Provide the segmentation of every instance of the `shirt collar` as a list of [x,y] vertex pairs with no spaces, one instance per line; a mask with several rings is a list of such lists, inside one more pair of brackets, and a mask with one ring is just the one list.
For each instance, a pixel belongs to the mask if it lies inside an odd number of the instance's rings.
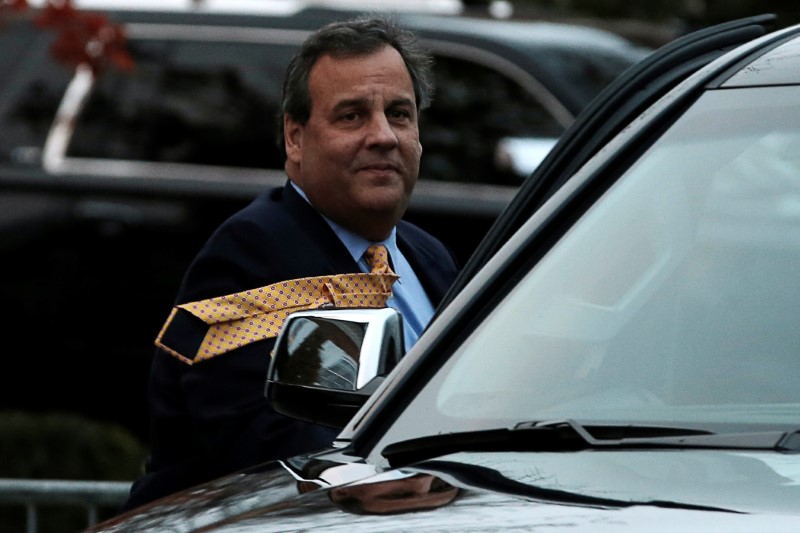
[[[327,217],[319,213],[322,217],[335,233],[344,245],[356,263],[360,262],[368,247],[373,244],[382,244],[386,246],[389,252],[390,257],[398,257],[399,252],[396,241],[396,228],[392,228],[390,235],[382,241],[374,242],[366,239],[335,222],[331,220]],[[290,184],[306,202],[313,206],[304,192],[299,185],[290,180]]]

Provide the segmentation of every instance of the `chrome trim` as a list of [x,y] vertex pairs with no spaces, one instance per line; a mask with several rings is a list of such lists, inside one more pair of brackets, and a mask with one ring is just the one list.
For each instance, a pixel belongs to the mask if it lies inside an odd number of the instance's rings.
[[229,42],[246,43],[282,44],[300,45],[312,32],[308,30],[297,30],[274,28],[262,28],[230,26],[167,24],[131,23],[125,25],[128,38],[145,40],[150,39],[160,39],[210,41],[224,40]]
[[[291,323],[307,317],[326,320],[365,324],[365,330],[359,353],[357,364],[358,365],[356,377],[355,390],[361,390],[377,376],[381,366],[381,359],[383,355],[383,341],[390,323],[394,318],[400,316],[398,311],[391,307],[362,309],[358,308],[338,308],[328,309],[324,308],[296,311],[289,316],[276,343],[276,348],[284,344],[283,332],[291,331]],[[274,378],[271,371],[269,378]]]
[[347,318],[354,321],[363,321],[368,323],[360,352],[360,356],[356,387],[358,391],[363,388],[378,375],[380,367],[383,342],[388,322],[395,316],[399,314],[396,310],[387,307],[381,309],[353,310],[347,313],[342,313],[342,318]]
[[75,126],[75,119],[82,109],[95,80],[94,76],[88,65],[83,64],[76,68],[75,75],[68,85],[63,98],[55,115],[53,124],[49,132],[43,148],[42,160],[45,170],[55,173],[60,165],[64,161],[67,147]]
[[496,216],[503,210],[517,192],[518,187],[512,186],[482,184],[459,182],[447,182],[421,179],[417,181],[414,192],[411,196],[409,207],[409,211],[445,213],[466,213],[476,215],[487,215]]
[[286,179],[283,171],[268,169],[162,162],[132,160],[84,158],[71,157],[65,158],[55,173],[64,174],[94,174],[106,176],[112,179],[125,178],[139,178],[145,180],[149,178],[178,180],[201,183],[206,182],[216,182],[250,184],[262,184],[277,176],[281,176],[281,185]]

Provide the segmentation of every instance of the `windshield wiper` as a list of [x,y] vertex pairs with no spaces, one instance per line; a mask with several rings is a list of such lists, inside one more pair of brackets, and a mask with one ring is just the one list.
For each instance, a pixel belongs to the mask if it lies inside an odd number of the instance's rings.
[[433,473],[437,475],[446,474],[471,487],[486,487],[492,491],[552,503],[607,508],[625,508],[644,505],[663,508],[740,513],[737,510],[707,505],[665,500],[628,500],[578,493],[560,489],[537,486],[507,477],[500,472],[485,466],[457,463],[451,461],[433,460],[424,463],[424,471]]
[[789,452],[800,452],[800,430],[790,432],[777,430],[728,433],[714,433],[710,431],[685,428],[650,426],[595,426],[590,429],[597,434],[616,435],[612,437],[596,437],[585,427],[570,418],[557,421],[521,423],[514,427],[515,431],[547,428],[563,432],[573,432],[585,441],[590,448],[612,447],[617,448],[694,448],[721,449],[770,450]]
[[642,449],[687,448],[769,450],[792,452],[800,452],[800,431],[791,432],[767,431],[744,433],[718,433],[690,428],[626,425],[605,426],[601,425],[585,427],[573,420],[566,419],[555,421],[536,421],[517,424],[514,428],[434,435],[398,442],[388,446],[381,452],[393,467],[406,465],[426,459],[463,451],[528,451],[533,452],[562,451],[578,451],[590,449],[618,448]]

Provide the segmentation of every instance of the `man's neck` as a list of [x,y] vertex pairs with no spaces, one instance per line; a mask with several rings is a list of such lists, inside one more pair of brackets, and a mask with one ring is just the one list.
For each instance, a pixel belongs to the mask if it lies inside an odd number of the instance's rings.
[[302,187],[290,179],[289,182],[296,192],[330,225],[336,231],[339,229],[353,235],[366,240],[372,243],[378,243],[387,240],[395,234],[395,225],[391,225],[387,230],[377,230],[380,226],[373,221],[371,224],[365,224],[366,228],[363,232],[344,224],[339,221],[334,220],[318,210],[311,201]]

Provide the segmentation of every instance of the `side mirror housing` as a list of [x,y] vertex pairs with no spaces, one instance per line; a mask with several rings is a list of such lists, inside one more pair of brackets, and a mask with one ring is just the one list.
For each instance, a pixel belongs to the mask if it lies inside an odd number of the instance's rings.
[[265,390],[265,396],[275,411],[302,420],[339,428],[344,427],[367,400],[387,374],[397,363],[404,352],[402,316],[392,308],[376,309],[321,309],[295,312],[288,317],[276,342],[268,372]]

